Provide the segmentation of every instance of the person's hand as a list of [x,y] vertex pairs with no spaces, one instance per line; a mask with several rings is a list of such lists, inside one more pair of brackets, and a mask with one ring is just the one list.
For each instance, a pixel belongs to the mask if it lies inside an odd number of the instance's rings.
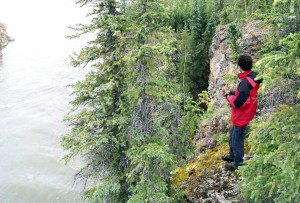
[[235,95],[235,91],[231,90],[224,94],[224,95],[226,98],[230,95]]

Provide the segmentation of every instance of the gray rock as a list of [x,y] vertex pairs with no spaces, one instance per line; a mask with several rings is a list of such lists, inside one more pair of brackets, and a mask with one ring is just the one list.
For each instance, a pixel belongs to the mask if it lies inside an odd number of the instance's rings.
[[[225,36],[228,25],[225,25],[216,31],[212,41],[212,44],[210,48],[210,68],[209,85],[208,89],[211,97],[215,103],[217,108],[218,108],[228,103],[224,100],[224,89],[230,90],[235,88],[235,84],[230,84],[228,87],[228,83],[223,76],[226,74],[235,74],[234,71],[236,68],[236,64],[233,64],[229,59],[230,53],[231,55],[231,50],[227,43]],[[242,38],[238,41],[239,45],[243,48],[242,52],[247,52],[253,55],[260,49],[263,44],[264,39],[268,32],[268,26],[261,26],[262,21],[258,20],[253,20],[241,26]]]
[[13,41],[14,39],[12,37],[8,36],[7,32],[6,31],[7,27],[4,23],[0,23],[0,56],[2,55],[1,50],[1,49],[9,43],[9,41]]

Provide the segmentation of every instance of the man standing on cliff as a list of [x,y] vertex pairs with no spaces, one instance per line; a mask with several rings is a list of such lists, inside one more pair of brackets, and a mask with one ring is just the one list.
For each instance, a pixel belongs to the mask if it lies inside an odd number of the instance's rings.
[[229,162],[231,163],[225,166],[225,170],[233,171],[243,164],[244,150],[244,145],[245,133],[247,126],[254,116],[256,112],[257,108],[257,97],[259,86],[261,81],[255,79],[257,73],[252,71],[252,59],[251,55],[247,54],[241,54],[238,59],[238,66],[239,72],[238,76],[240,81],[238,87],[235,91],[231,91],[225,95],[226,99],[230,103],[231,107],[231,118],[232,126],[230,130],[229,145],[229,155],[225,156],[222,156],[222,160]]

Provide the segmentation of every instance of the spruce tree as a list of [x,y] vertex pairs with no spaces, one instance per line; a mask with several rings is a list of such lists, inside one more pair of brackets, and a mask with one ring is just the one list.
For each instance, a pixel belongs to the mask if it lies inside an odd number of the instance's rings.
[[78,1],[78,3],[88,4],[94,9],[90,15],[94,17],[89,25],[78,25],[74,28],[78,33],[71,37],[77,37],[85,33],[95,33],[95,39],[91,40],[79,53],[74,55],[72,61],[74,66],[90,64],[92,70],[86,75],[85,79],[73,85],[75,98],[72,103],[74,108],[67,117],[66,121],[70,126],[70,131],[62,137],[62,146],[70,153],[65,157],[68,162],[75,156],[83,157],[83,166],[76,176],[86,181],[93,180],[93,184],[86,184],[85,197],[91,202],[172,202],[170,182],[171,172],[179,161],[189,155],[193,133],[185,133],[185,127],[181,125],[182,107],[182,91],[177,82],[176,67],[171,59],[175,50],[175,41],[167,24],[168,20],[165,10],[164,1],[147,0],[125,1],[99,0],[97,1]]
[[124,151],[128,147],[125,141],[120,136],[121,130],[125,122],[121,117],[119,103],[121,99],[121,91],[124,84],[122,74],[118,74],[121,68],[120,59],[117,48],[119,39],[116,33],[122,29],[122,24],[120,23],[121,9],[123,5],[113,0],[103,0],[99,1],[77,1],[77,3],[88,4],[94,9],[90,15],[94,17],[90,25],[77,25],[74,29],[78,33],[71,37],[77,37],[83,34],[95,32],[96,34],[95,39],[91,40],[86,47],[83,48],[80,53],[73,56],[72,65],[79,66],[89,64],[92,66],[92,70],[86,76],[84,80],[80,81],[73,85],[75,98],[72,104],[74,108],[65,121],[72,127],[69,133],[62,137],[62,146],[70,152],[66,157],[67,162],[72,157],[81,155],[84,159],[84,165],[76,176],[86,181],[89,179],[94,179],[96,184],[90,187],[85,193],[87,198],[92,202],[98,202],[104,198],[108,201],[115,202],[122,202],[127,195],[126,192],[125,177],[120,175],[125,169],[128,161]]

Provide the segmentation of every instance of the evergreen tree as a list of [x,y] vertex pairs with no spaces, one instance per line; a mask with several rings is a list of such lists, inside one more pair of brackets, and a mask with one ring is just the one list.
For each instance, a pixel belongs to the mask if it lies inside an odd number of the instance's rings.
[[70,152],[66,157],[67,162],[74,156],[82,156],[85,164],[76,176],[85,180],[92,179],[95,184],[89,186],[85,192],[85,197],[91,202],[168,202],[172,202],[170,183],[171,170],[176,166],[178,162],[190,154],[191,144],[193,133],[185,133],[185,126],[181,125],[182,107],[182,94],[181,89],[177,82],[176,66],[172,63],[171,58],[175,50],[174,39],[167,25],[168,19],[165,11],[163,1],[146,0],[126,1],[101,0],[97,1],[79,1],[79,3],[90,4],[93,8],[92,16],[94,17],[90,25],[79,25],[73,29],[79,32],[73,38],[85,33],[96,32],[96,38],[83,48],[79,54],[73,57],[73,66],[91,64],[92,70],[85,79],[73,85],[75,98],[73,102],[74,109],[65,120],[71,127],[70,132],[62,137],[62,146]]
[[177,38],[179,42],[177,51],[178,59],[176,62],[178,66],[178,73],[180,81],[184,86],[186,92],[188,92],[196,99],[201,91],[206,90],[208,85],[208,79],[210,67],[209,66],[209,47],[211,43],[214,31],[218,23],[218,18],[216,14],[217,5],[214,1],[198,0],[178,0],[176,5],[193,5],[191,6],[174,6],[172,12],[176,14],[171,15],[171,23],[177,20],[177,13],[181,13],[180,27],[178,23],[174,28],[175,24],[171,24],[178,34]]
[[209,65],[208,48],[211,43],[211,39],[205,39],[204,34],[207,27],[208,20],[206,10],[206,4],[205,0],[193,0],[193,7],[190,25],[191,29],[191,34],[193,38],[193,48],[192,46],[193,54],[190,78],[194,81],[193,87],[191,90],[193,93],[193,95],[197,95],[201,92],[206,89],[208,85],[207,80],[208,82],[209,69],[210,71]]
[[298,81],[300,77],[299,65],[300,67],[300,58],[299,54],[300,50],[300,33],[291,34],[286,37],[281,39],[278,44],[273,48],[276,50],[270,50],[268,53],[264,54],[264,57],[256,63],[259,70],[263,73],[265,80],[263,87],[264,90],[268,90],[277,86],[285,87],[287,82],[289,85],[288,92],[285,92],[291,96],[297,92],[300,96],[299,85]]
[[[207,88],[209,72],[209,48],[215,28],[220,24],[243,21],[251,18],[262,17],[280,28],[280,35],[273,33],[276,39],[262,51],[262,59],[256,64],[264,76],[263,90],[288,83],[290,88],[287,94],[292,94],[296,103],[296,92],[299,99],[299,2],[291,0],[236,0],[178,0],[174,1],[158,0],[135,0],[131,1],[105,0],[77,0],[77,4],[90,5],[93,9],[89,15],[93,18],[88,25],[78,25],[73,28],[76,32],[71,38],[80,36],[87,33],[93,33],[93,38],[79,53],[73,55],[72,62],[74,66],[91,65],[91,70],[84,79],[73,85],[74,91],[73,109],[65,120],[70,126],[70,131],[61,138],[62,145],[69,152],[65,157],[67,162],[76,156],[83,157],[83,166],[76,177],[85,181],[93,180],[92,184],[88,183],[84,196],[91,202],[137,203],[142,202],[180,202],[180,195],[175,195],[170,183],[171,171],[183,160],[190,156],[193,150],[191,142],[197,129],[202,111],[195,99],[199,93]],[[276,191],[284,191],[285,184],[276,187],[271,184],[279,180],[271,177],[280,170],[266,170],[264,174],[268,179],[250,182],[254,175],[265,169],[254,159],[250,165],[251,173],[244,172],[244,185],[252,190],[246,190],[245,196],[258,202],[285,198],[296,199],[297,184],[287,195],[277,195]],[[237,41],[241,35],[237,24],[230,24],[227,35],[236,57],[239,51]],[[282,126],[275,126],[274,131],[264,128],[266,124],[254,126],[254,133],[264,129],[266,137],[281,133]],[[258,187],[265,194],[273,194],[264,199],[255,188],[255,183],[267,183],[267,188]],[[264,146],[257,143],[258,149],[254,152],[260,155],[261,150],[267,149],[275,143],[266,142]],[[289,119],[285,124],[290,127],[284,128],[284,132],[292,131],[293,125]],[[297,116],[294,111],[285,111],[279,115]],[[268,163],[273,157],[268,160],[258,160]],[[285,172],[289,172],[290,168],[285,168]],[[292,172],[296,178],[297,173]],[[270,162],[271,166],[277,165]],[[291,108],[300,109],[296,106]]]
[[227,44],[228,44],[231,49],[232,49],[230,59],[234,62],[236,61],[240,53],[241,48],[240,47],[238,41],[242,36],[242,34],[238,25],[234,22],[231,22],[226,30],[226,35],[225,35],[228,40]]
[[298,104],[293,106],[284,105],[279,107],[277,112],[271,115],[268,119],[262,118],[253,123],[250,135],[250,142],[252,153],[255,154],[254,158],[248,161],[246,166],[241,168],[240,172],[243,178],[242,185],[244,199],[248,202],[261,203],[261,202],[292,203],[299,202],[300,198],[299,194],[300,186],[299,178],[300,154],[299,155],[300,137],[300,106]]
[[191,14],[191,10],[192,6],[191,5],[190,0],[177,0],[169,2],[172,3],[170,15],[170,24],[174,29],[177,33],[178,32],[183,29],[189,29],[189,24],[187,23],[190,18]]
[[64,148],[69,150],[70,153],[65,157],[67,161],[72,157],[80,155],[84,158],[84,167],[80,170],[76,176],[85,180],[92,179],[96,180],[97,184],[86,190],[86,197],[92,202],[98,202],[104,198],[108,201],[115,202],[121,202],[129,195],[125,193],[128,187],[125,183],[125,177],[120,172],[124,171],[127,166],[128,159],[125,154],[125,149],[128,148],[125,137],[120,136],[121,130],[127,118],[122,117],[120,106],[121,96],[121,91],[124,84],[122,73],[118,74],[121,68],[120,49],[117,49],[119,39],[116,33],[122,31],[121,16],[120,12],[123,5],[113,0],[103,0],[101,1],[79,1],[76,3],[89,4],[92,6],[93,10],[91,14],[93,17],[91,24],[87,25],[78,25],[74,28],[78,33],[72,37],[77,37],[86,33],[96,32],[96,37],[87,46],[83,48],[79,54],[73,57],[72,64],[75,66],[90,64],[93,68],[91,72],[87,74],[85,79],[76,83],[73,87],[75,98],[73,102],[74,109],[72,113],[66,118],[66,122],[72,127],[69,133],[62,137],[62,144]]

